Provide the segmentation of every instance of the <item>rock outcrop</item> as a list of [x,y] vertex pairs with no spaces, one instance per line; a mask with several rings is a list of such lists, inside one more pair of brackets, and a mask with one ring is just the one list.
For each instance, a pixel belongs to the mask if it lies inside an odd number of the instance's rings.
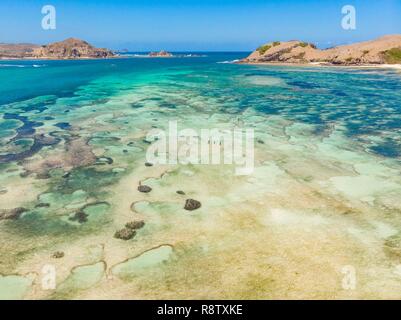
[[65,253],[64,255],[64,252],[60,251],[57,251],[52,254],[52,258],[56,259],[60,259],[64,257]]
[[139,190],[137,191],[144,193],[148,193],[152,191],[152,188],[146,185],[139,185],[137,189]]
[[163,51],[155,52],[151,52],[149,53],[149,57],[172,57],[173,55],[169,52],[162,50]]
[[145,222],[142,220],[138,220],[140,221],[134,221],[128,222],[125,226],[126,228],[135,230],[143,228],[145,226]]
[[26,44],[0,44],[0,58],[21,59],[27,58],[40,59],[89,59],[110,58],[116,56],[113,52],[107,49],[97,48],[82,40],[73,38],[70,38],[63,41],[42,46]]
[[128,228],[124,228],[115,232],[114,237],[117,239],[125,240],[129,240],[133,238],[136,235],[136,231],[132,229]]
[[240,61],[240,63],[292,63],[297,64],[318,63],[334,65],[361,65],[384,64],[396,64],[401,63],[401,35],[387,35],[375,40],[340,46],[323,50],[317,48],[312,44],[296,40],[285,42],[271,42],[260,47],[256,50],[248,57]]
[[200,208],[201,208],[201,202],[198,201],[193,199],[187,199],[185,204],[184,209],[190,211],[196,210]]

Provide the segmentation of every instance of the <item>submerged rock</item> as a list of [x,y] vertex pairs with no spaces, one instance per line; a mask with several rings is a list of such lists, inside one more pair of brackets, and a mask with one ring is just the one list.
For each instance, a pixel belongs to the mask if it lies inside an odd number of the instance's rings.
[[69,130],[71,127],[71,125],[67,122],[60,122],[56,124],[55,125],[55,126],[61,129]]
[[[96,162],[96,157],[92,152],[91,148],[87,143],[87,139],[79,138],[66,138],[65,152],[49,155],[45,157],[28,159],[23,162],[23,165],[26,175],[35,174],[37,179],[50,179],[52,170],[57,170],[62,169],[70,171],[74,168],[89,166]],[[67,178],[68,177],[67,173],[63,177]]]
[[40,173],[36,174],[36,179],[40,180],[44,180],[49,179],[51,178],[50,174],[46,172],[47,173],[42,172],[44,173]]
[[69,218],[70,221],[76,221],[80,223],[82,223],[87,222],[88,218],[87,220],[88,214],[81,210],[77,212],[76,212],[74,216]]
[[129,240],[133,238],[136,234],[136,231],[130,228],[124,228],[115,232],[114,236],[115,238],[123,240]]
[[153,163],[147,162],[145,164],[146,167],[152,167],[153,165]]
[[152,191],[152,188],[146,185],[142,185],[138,186],[138,191],[144,193],[148,193]]
[[11,220],[18,219],[22,213],[26,212],[28,210],[22,207],[17,207],[19,208],[7,209],[0,209],[0,220],[10,219]]
[[114,163],[114,160],[110,157],[102,157],[98,158],[95,164],[98,165],[106,165],[106,164],[110,165]]
[[201,206],[201,202],[198,201],[193,199],[187,199],[185,204],[184,209],[187,210],[192,211],[200,208]]
[[72,172],[66,172],[63,176],[62,174],[62,178],[66,178],[65,179],[70,177],[71,173]]
[[52,258],[58,259],[63,258],[65,254],[63,254],[65,253],[61,251],[57,251],[52,254]]
[[50,207],[50,204],[48,203],[40,203],[36,205],[35,208],[46,208]]
[[[43,147],[50,146],[58,144],[62,140],[50,136],[46,136],[43,134],[34,134],[36,130],[32,129],[32,132],[25,132],[20,129],[17,136],[12,139],[17,140],[22,137],[28,137],[33,139],[33,143],[29,149],[16,154],[12,153],[3,155],[0,155],[0,163],[6,163],[14,161],[21,161],[27,158],[31,157],[40,151]],[[27,120],[22,120],[18,116],[16,119],[24,122]],[[9,119],[14,119],[13,117]]]
[[22,172],[18,175],[22,178],[25,178],[29,176],[31,173],[32,172],[26,171]]
[[128,222],[125,226],[126,228],[135,230],[143,228],[145,226],[145,222],[141,220],[140,221],[136,221]]
[[77,137],[79,138],[68,139],[66,146],[66,150],[67,154],[66,157],[66,166],[69,167],[69,166],[74,168],[92,165],[97,161],[96,157],[92,151],[92,148],[88,144],[88,139]]

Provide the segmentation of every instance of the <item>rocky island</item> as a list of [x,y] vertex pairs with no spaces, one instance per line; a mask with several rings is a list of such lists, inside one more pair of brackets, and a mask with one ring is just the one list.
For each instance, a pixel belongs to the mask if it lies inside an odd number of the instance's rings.
[[401,64],[401,35],[387,35],[374,40],[347,45],[339,46],[323,50],[319,49],[313,44],[296,40],[284,42],[275,41],[261,46],[245,59],[239,61],[239,63],[252,64],[262,64],[266,63],[273,64],[309,64],[332,65],[354,66],[359,65],[373,65],[396,64]]
[[150,57],[172,57],[173,55],[169,52],[162,50],[158,52],[151,52],[147,55]]
[[88,59],[111,58],[117,55],[110,50],[102,48],[97,48],[82,40],[74,38],[70,38],[63,41],[41,46],[33,44],[0,44],[0,59],[79,59]]

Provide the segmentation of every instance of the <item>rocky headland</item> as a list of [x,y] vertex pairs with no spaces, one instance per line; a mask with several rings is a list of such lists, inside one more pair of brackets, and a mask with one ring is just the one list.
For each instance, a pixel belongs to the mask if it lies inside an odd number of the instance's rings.
[[239,63],[258,64],[270,63],[285,64],[307,64],[340,65],[346,66],[367,65],[401,64],[401,35],[387,35],[374,40],[347,45],[339,46],[323,50],[317,48],[314,44],[296,40],[284,42],[274,41],[261,46],[246,58],[239,61]]
[[82,40],[74,38],[70,38],[63,41],[41,46],[33,44],[0,44],[0,59],[79,59],[90,59],[111,58],[117,55],[110,50],[102,48],[97,48]]

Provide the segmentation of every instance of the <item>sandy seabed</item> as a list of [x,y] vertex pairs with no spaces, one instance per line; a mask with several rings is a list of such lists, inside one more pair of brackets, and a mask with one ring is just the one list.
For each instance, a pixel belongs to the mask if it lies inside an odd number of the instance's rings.
[[[340,125],[334,125],[320,134],[315,134],[313,125],[263,113],[250,108],[232,114],[217,108],[221,103],[218,97],[197,95],[190,90],[169,88],[163,91],[148,85],[131,91],[117,94],[95,104],[85,104],[59,121],[68,121],[72,127],[59,131],[51,120],[36,131],[62,139],[59,144],[45,147],[39,152],[19,163],[14,162],[3,164],[0,185],[6,191],[0,195],[3,210],[24,207],[29,209],[17,219],[0,221],[0,298],[33,299],[334,299],[401,298],[401,199],[400,163],[395,159],[380,157],[367,152],[345,136]],[[251,128],[255,130],[255,170],[250,176],[235,176],[233,165],[165,165],[145,166],[146,134],[152,128],[166,129],[171,118],[177,119],[180,128],[218,128],[222,129]],[[112,235],[129,221],[143,220],[145,224],[130,241],[117,239]],[[55,290],[43,290],[43,282],[46,277],[46,265],[55,266],[57,285]],[[280,80],[270,77],[248,77],[248,82],[254,85],[281,86]],[[202,208],[191,212],[183,209],[187,197],[202,202]],[[54,110],[74,103],[75,97],[56,99]],[[145,194],[137,191],[139,183],[152,187],[152,192]],[[75,219],[77,212],[85,212],[86,222]],[[85,96],[85,90],[94,90],[95,84],[81,89],[78,95]],[[54,258],[54,252],[64,252],[64,257]],[[352,289],[348,286],[351,269]],[[174,104],[174,109],[166,108],[166,104]],[[177,189],[184,191],[185,195],[176,194]]]

